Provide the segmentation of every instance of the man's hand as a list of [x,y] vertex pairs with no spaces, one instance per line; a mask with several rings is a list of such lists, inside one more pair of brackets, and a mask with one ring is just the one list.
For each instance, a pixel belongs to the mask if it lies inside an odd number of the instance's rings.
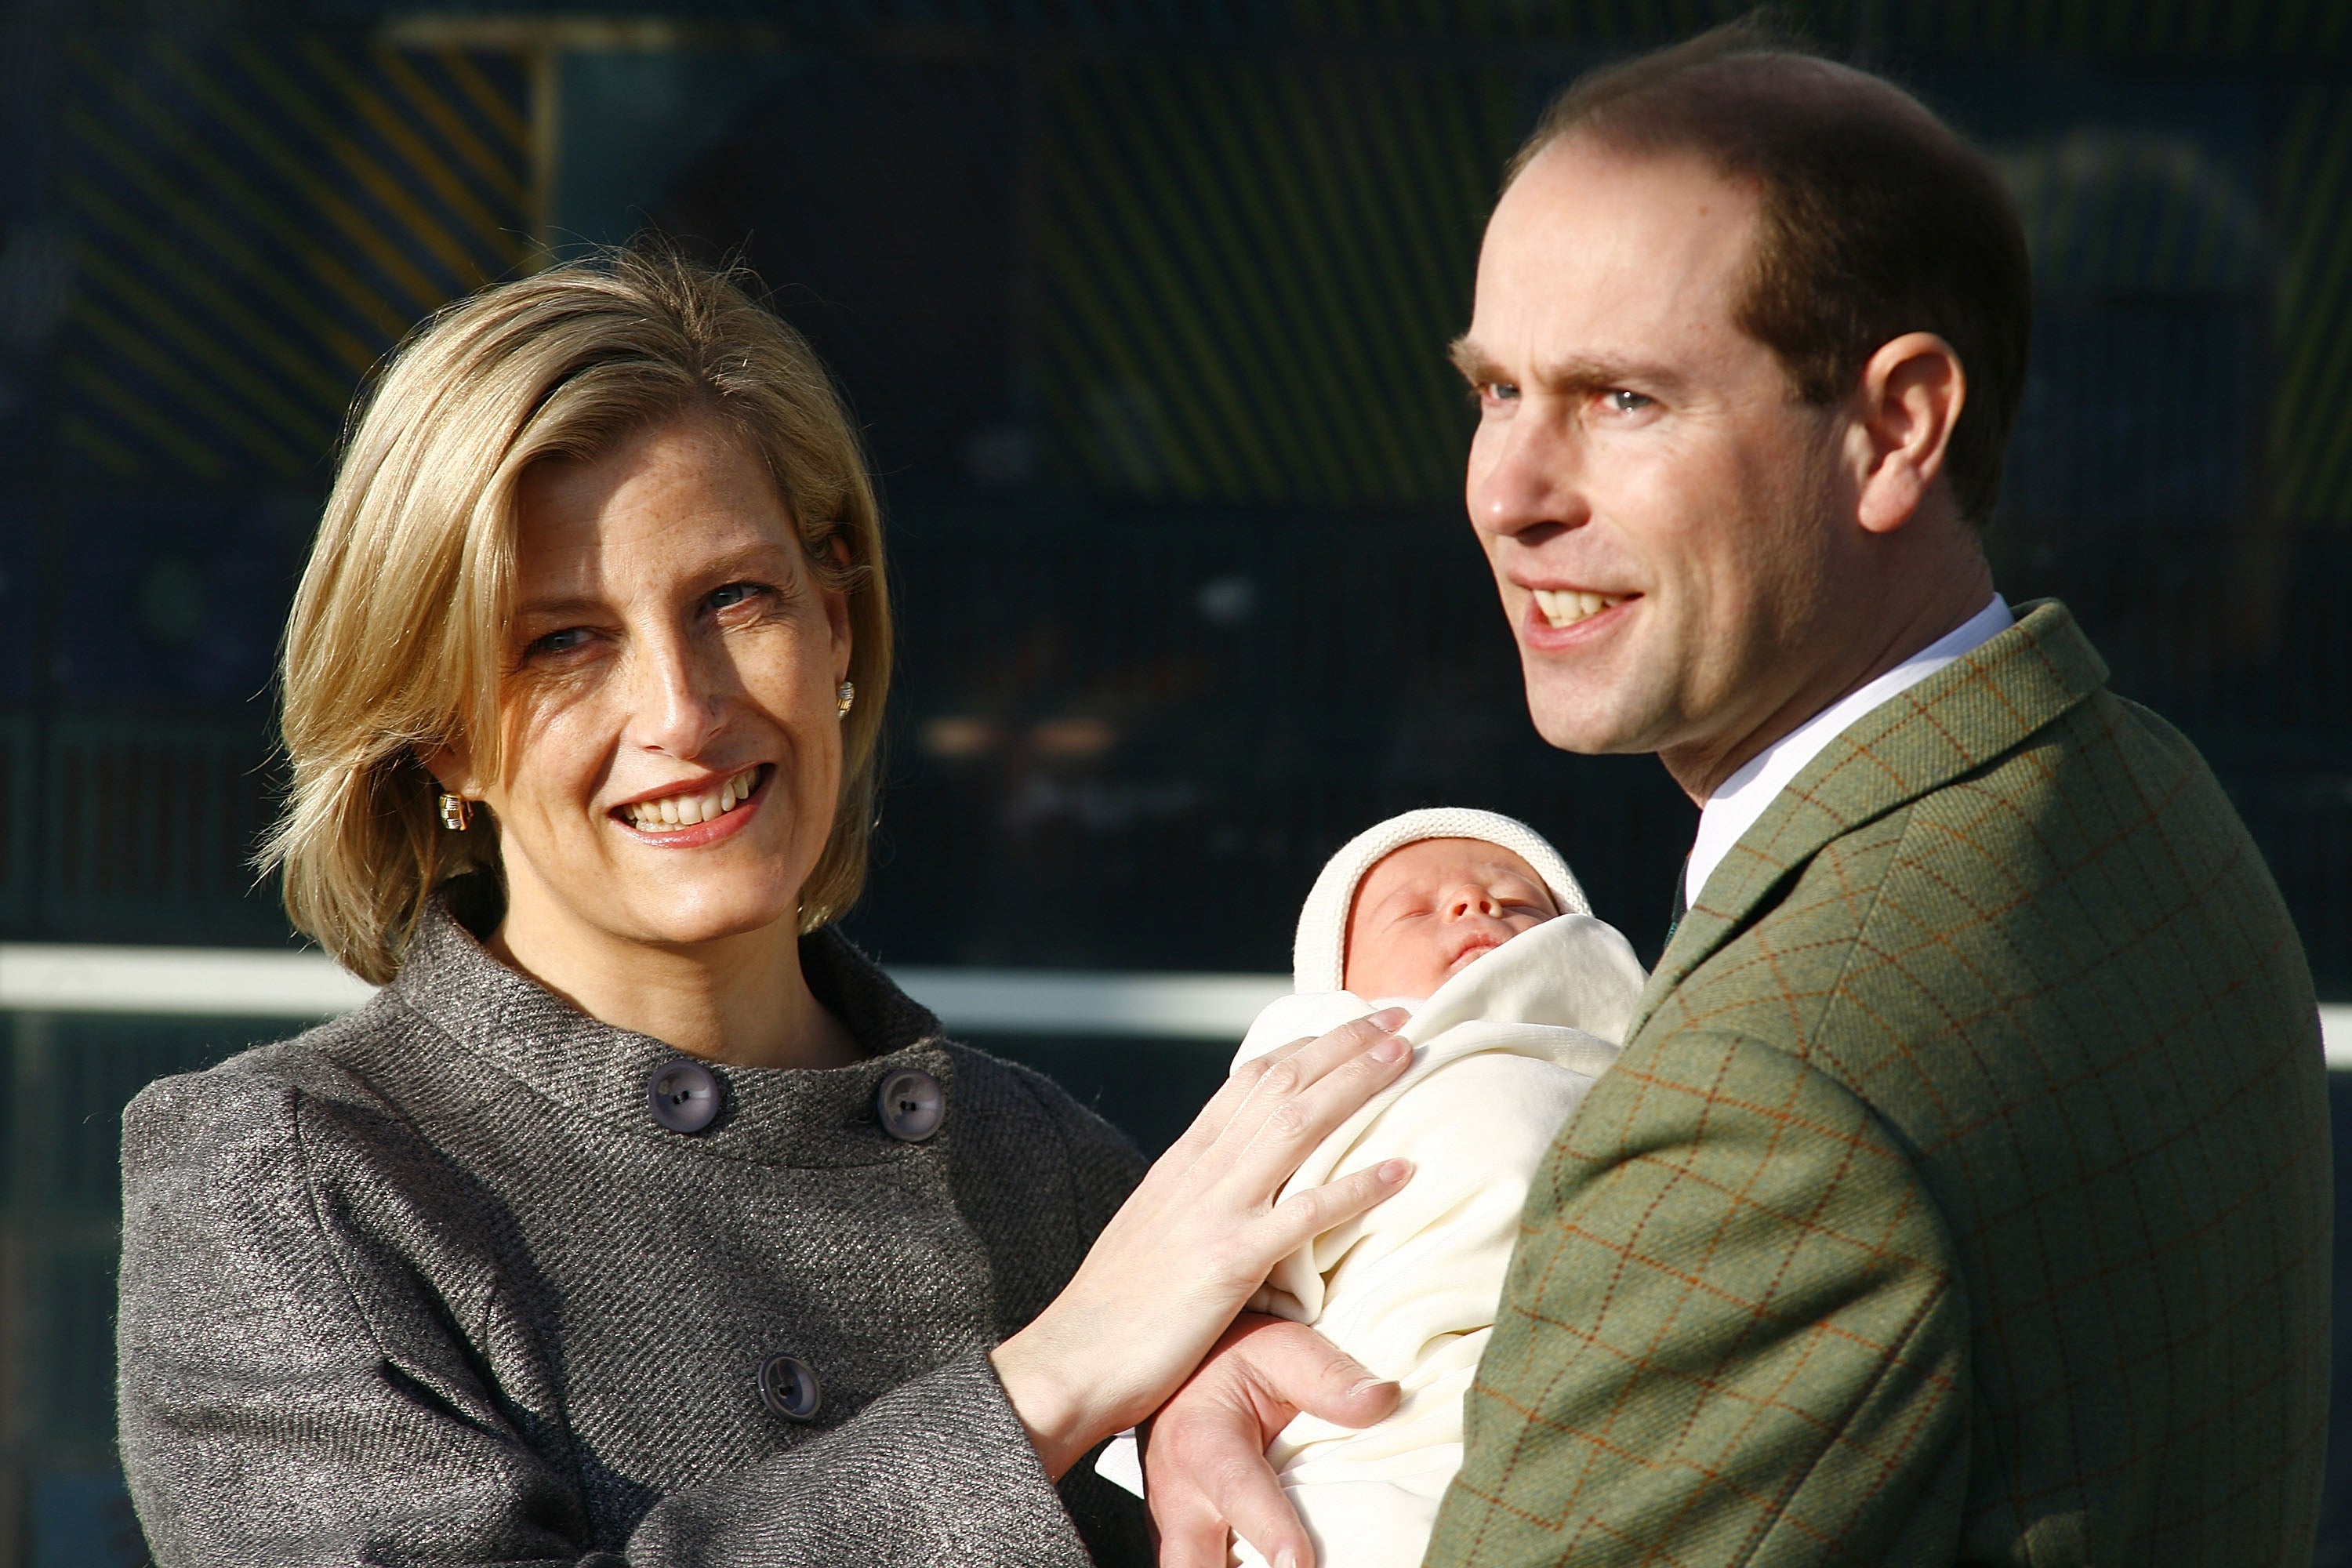
[[1392,1411],[1402,1394],[1397,1384],[1380,1380],[1311,1329],[1285,1320],[1244,1312],[1234,1321],[1188,1381],[1150,1421],[1144,1455],[1149,1508],[1160,1536],[1160,1568],[1226,1568],[1228,1528],[1236,1531],[1276,1568],[1314,1568],[1312,1543],[1265,1458],[1266,1447],[1302,1410],[1349,1428],[1369,1426]]

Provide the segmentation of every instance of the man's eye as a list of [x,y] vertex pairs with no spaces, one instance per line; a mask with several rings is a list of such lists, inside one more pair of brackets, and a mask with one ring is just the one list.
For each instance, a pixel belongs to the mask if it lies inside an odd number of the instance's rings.
[[1640,412],[1654,405],[1654,400],[1645,395],[1623,389],[1614,389],[1604,395],[1604,404],[1611,412],[1618,414],[1629,414]]

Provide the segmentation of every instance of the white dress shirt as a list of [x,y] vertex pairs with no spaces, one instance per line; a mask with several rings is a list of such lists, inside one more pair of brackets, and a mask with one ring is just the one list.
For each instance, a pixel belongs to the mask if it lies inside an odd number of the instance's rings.
[[2008,629],[2015,621],[2004,599],[1997,593],[1987,605],[1953,630],[1827,707],[1767,747],[1729,776],[1706,803],[1685,874],[1685,904],[1696,907],[1706,882],[1741,837],[1760,818],[1771,803],[1822,750],[1866,714]]

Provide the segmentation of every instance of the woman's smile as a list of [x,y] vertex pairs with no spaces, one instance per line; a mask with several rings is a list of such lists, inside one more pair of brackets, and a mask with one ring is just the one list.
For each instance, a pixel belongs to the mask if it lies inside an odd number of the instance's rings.
[[746,826],[765,797],[775,769],[772,763],[756,763],[721,779],[714,788],[698,780],[681,789],[665,786],[667,793],[626,802],[612,808],[608,816],[636,839],[666,847],[689,847],[710,844],[731,836]]

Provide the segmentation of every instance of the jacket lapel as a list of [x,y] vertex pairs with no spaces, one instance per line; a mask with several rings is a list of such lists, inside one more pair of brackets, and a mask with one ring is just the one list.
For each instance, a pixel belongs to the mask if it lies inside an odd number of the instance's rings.
[[2062,604],[2047,599],[2026,604],[2016,625],[1858,720],[1808,764],[1727,855],[1679,923],[1643,993],[1626,1038],[1629,1045],[1673,990],[1748,924],[1769,894],[1832,840],[1982,767],[2011,751],[2105,685],[2107,668]]

